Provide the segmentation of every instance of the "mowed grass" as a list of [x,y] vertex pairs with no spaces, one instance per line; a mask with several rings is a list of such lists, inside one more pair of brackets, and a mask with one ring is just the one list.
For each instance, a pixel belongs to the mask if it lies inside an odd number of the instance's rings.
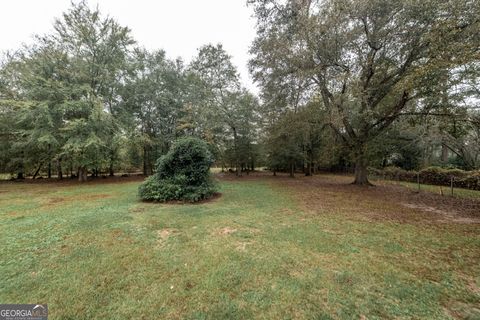
[[396,220],[368,218],[372,210],[387,216],[390,212],[410,210],[384,199],[373,202],[355,188],[352,193],[338,192],[326,186],[319,189],[304,179],[249,179],[220,181],[222,196],[211,202],[194,205],[165,205],[140,202],[137,197],[138,182],[71,185],[9,183],[0,185],[0,303],[49,303],[50,319],[256,319],[383,319],[387,318],[444,319],[465,318],[480,319],[480,233],[478,224],[400,222]]

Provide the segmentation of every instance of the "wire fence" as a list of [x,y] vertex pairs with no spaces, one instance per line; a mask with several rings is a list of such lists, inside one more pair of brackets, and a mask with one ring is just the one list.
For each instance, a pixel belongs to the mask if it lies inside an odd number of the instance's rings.
[[425,192],[434,192],[442,195],[443,196],[463,196],[466,192],[472,194],[476,197],[480,198],[480,191],[467,189],[460,186],[456,185],[456,181],[455,177],[451,176],[450,179],[450,183],[448,186],[444,185],[437,185],[422,183],[420,178],[420,174],[417,172],[416,180],[415,182],[402,180],[397,176],[394,178],[388,177],[384,174],[380,175],[374,173],[370,175],[370,180],[376,184],[385,185],[389,184],[406,186],[417,192],[427,191]]

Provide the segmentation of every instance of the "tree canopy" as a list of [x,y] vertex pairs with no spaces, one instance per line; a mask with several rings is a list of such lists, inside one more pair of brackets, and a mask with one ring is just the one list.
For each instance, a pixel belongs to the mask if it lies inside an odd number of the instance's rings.
[[207,45],[199,49],[197,57],[187,66],[181,59],[171,60],[163,50],[149,51],[137,46],[128,28],[122,26],[111,17],[106,17],[96,9],[91,9],[86,1],[76,3],[55,22],[52,33],[37,36],[33,45],[23,48],[12,54],[5,55],[0,70],[0,98],[2,125],[1,146],[6,150],[1,159],[2,171],[14,173],[21,179],[25,174],[36,176],[46,170],[51,178],[53,170],[60,179],[67,172],[85,182],[88,172],[95,176],[103,172],[114,175],[115,170],[135,170],[140,167],[145,175],[155,172],[155,161],[169,150],[174,140],[182,136],[197,136],[208,141],[219,162],[225,163],[227,158],[237,163],[241,162],[240,146],[255,143],[253,135],[254,115],[259,101],[240,84],[238,73],[229,56],[221,45]]
[[445,109],[458,109],[450,99],[449,94],[463,77],[461,68],[478,64],[479,53],[478,49],[479,3],[472,1],[391,1],[377,0],[357,1],[353,0],[309,1],[252,1],[258,21],[258,34],[253,46],[251,67],[256,79],[261,85],[265,97],[277,101],[283,97],[291,97],[285,101],[295,108],[301,98],[305,101],[318,101],[319,107],[326,111],[325,123],[337,134],[345,148],[349,149],[355,164],[355,183],[367,184],[368,149],[373,141],[382,134],[402,115],[443,113]]
[[170,58],[167,50],[146,50],[136,43],[129,29],[82,1],[72,4],[71,8],[54,22],[52,32],[36,36],[33,44],[5,54],[0,61],[0,170],[17,178],[45,176],[62,178],[69,176],[85,181],[88,176],[113,175],[117,172],[139,172],[152,176],[158,169],[154,162],[169,151],[178,138],[196,137],[206,141],[218,167],[232,171],[239,176],[261,166],[276,172],[313,174],[319,170],[354,171],[356,184],[368,185],[368,169],[396,166],[409,170],[433,165],[473,170],[480,168],[480,125],[479,104],[480,38],[479,33],[480,3],[469,0],[442,1],[380,0],[248,0],[257,20],[257,35],[251,47],[250,71],[260,92],[254,93],[244,87],[231,56],[221,44],[204,44],[190,62]]

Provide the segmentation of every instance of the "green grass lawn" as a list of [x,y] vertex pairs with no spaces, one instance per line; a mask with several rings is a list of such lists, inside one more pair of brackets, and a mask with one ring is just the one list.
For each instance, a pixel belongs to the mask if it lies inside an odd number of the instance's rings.
[[283,178],[226,180],[220,183],[222,196],[211,202],[194,205],[164,205],[140,202],[137,197],[138,182],[73,185],[0,183],[0,303],[48,303],[51,319],[176,319],[371,319],[402,318],[429,319],[480,318],[480,239],[479,224],[401,222],[390,219],[372,219],[367,213],[371,211],[386,215],[396,210],[405,214],[415,214],[384,199],[373,202],[356,189],[352,193],[330,190],[328,184],[316,189],[301,179],[289,180]]

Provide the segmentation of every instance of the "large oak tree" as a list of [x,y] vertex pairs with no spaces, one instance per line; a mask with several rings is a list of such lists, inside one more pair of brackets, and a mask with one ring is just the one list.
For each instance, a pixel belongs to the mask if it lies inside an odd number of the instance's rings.
[[255,78],[262,88],[281,87],[280,84],[292,82],[292,78],[307,82],[312,97],[320,97],[323,107],[328,110],[327,124],[341,139],[344,146],[350,150],[355,164],[355,184],[369,184],[367,173],[368,159],[366,155],[369,144],[403,114],[430,112],[441,105],[429,103],[427,97],[432,95],[431,86],[458,68],[479,59],[479,30],[480,5],[479,1],[461,0],[450,1],[430,0],[326,0],[322,1],[308,0],[281,1],[273,0],[251,0],[258,20],[258,33],[252,49],[254,57],[251,66]]

